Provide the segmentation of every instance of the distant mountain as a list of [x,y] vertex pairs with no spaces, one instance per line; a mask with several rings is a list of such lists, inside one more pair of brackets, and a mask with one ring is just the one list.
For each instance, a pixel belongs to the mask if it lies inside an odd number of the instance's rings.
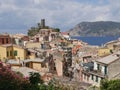
[[94,22],[82,22],[78,24],[73,28],[67,31],[71,34],[69,35],[76,36],[120,36],[120,22],[105,21],[98,21]]

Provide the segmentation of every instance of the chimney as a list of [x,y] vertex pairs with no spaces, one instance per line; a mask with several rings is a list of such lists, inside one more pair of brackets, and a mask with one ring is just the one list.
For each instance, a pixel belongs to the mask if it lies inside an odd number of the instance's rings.
[[45,26],[45,19],[41,19],[41,28],[44,28]]

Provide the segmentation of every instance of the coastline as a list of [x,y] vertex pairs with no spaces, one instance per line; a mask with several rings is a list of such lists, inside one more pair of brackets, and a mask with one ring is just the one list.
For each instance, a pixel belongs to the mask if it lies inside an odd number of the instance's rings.
[[106,36],[100,37],[102,36],[95,36],[97,37],[91,36],[92,37],[88,36],[85,37],[81,36],[71,36],[72,39],[76,39],[81,40],[84,42],[88,43],[90,45],[95,45],[100,46],[105,44],[109,42],[113,42],[119,39],[120,36],[113,36],[115,37],[110,36]]

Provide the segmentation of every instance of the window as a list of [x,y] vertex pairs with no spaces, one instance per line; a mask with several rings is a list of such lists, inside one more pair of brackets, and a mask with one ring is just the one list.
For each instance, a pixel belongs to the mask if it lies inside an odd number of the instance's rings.
[[9,52],[7,50],[7,57],[9,57]]
[[89,81],[89,76],[87,74],[87,81]]
[[101,80],[105,79],[101,77]]
[[91,78],[91,80],[94,80],[94,75],[92,75]]
[[12,56],[12,51],[10,51],[10,56]]
[[29,55],[31,55],[31,52],[29,51],[26,53]]
[[4,44],[4,38],[2,38],[2,44]]
[[36,42],[39,42],[39,38],[36,38]]
[[30,64],[28,63],[26,63],[26,67],[30,67]]
[[54,69],[56,72],[56,66],[54,62]]
[[96,76],[96,82],[98,82],[98,76]]
[[97,70],[100,70],[100,64],[97,64]]
[[41,63],[41,66],[42,68],[46,68],[46,64],[45,63]]
[[14,54],[14,56],[17,56],[17,51],[15,49]]
[[107,66],[104,66],[104,74],[107,74]]
[[84,79],[86,79],[86,74],[84,74]]
[[8,38],[6,38],[6,43],[8,43]]

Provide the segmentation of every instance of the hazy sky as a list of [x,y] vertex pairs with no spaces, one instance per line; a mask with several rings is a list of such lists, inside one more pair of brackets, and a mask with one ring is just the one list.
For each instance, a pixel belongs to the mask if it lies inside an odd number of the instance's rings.
[[46,19],[46,23],[48,26],[55,27],[59,27],[61,30],[62,31],[68,30],[77,24],[83,21],[116,21],[120,22],[120,0],[0,0],[0,33],[4,32],[15,33],[26,33],[28,29],[32,26],[36,26],[37,24],[42,18]]

